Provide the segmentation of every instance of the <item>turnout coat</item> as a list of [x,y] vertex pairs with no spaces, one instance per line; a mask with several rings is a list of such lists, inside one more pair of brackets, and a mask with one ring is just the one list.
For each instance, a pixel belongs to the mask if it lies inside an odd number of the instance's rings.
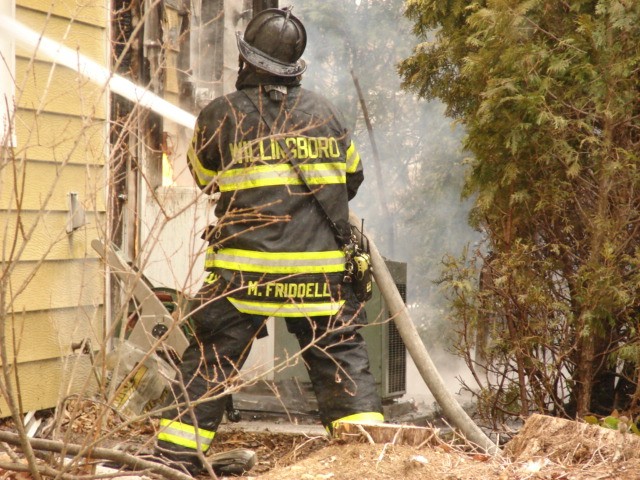
[[[266,316],[299,317],[334,315],[345,302],[340,287],[345,274],[345,255],[343,248],[349,237],[348,216],[348,201],[354,197],[364,178],[362,163],[338,110],[325,98],[297,85],[270,94],[268,86],[247,87],[216,99],[203,109],[198,117],[192,144],[188,154],[191,171],[199,187],[210,194],[219,192],[215,213],[219,221],[205,231],[209,245],[206,258],[206,268],[229,283],[232,293],[228,298],[240,312]],[[297,166],[293,166],[289,156],[293,156]],[[337,227],[337,232],[327,215]]]

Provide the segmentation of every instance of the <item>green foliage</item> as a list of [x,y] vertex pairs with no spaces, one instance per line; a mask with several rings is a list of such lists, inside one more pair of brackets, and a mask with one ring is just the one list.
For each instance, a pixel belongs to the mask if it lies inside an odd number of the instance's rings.
[[636,435],[640,435],[640,430],[636,423],[630,422],[627,417],[618,415],[616,411],[611,414],[598,420],[597,416],[589,415],[584,417],[585,422],[592,425],[598,425],[604,428],[619,431],[623,433],[632,433]]
[[[474,252],[449,267],[449,297],[457,311],[452,320],[462,325],[461,333],[477,327],[465,322],[469,310],[482,308],[481,314],[492,323],[492,343],[487,352],[492,385],[505,381],[520,383],[520,414],[537,411],[571,415],[605,407],[593,400],[600,395],[600,379],[612,370],[602,358],[612,358],[638,365],[637,359],[618,355],[637,333],[640,296],[638,278],[640,208],[638,158],[640,151],[640,49],[640,3],[630,0],[555,2],[540,0],[450,1],[408,0],[407,13],[421,42],[399,66],[404,87],[426,98],[443,100],[448,114],[466,127],[465,147],[472,155],[463,191],[474,203],[470,222],[487,236],[484,251],[491,251],[490,279],[482,285],[477,281],[485,252]],[[458,288],[463,272],[477,287],[463,296]],[[467,266],[477,264],[475,275],[466,272]],[[503,345],[512,346],[508,354],[501,350]]]

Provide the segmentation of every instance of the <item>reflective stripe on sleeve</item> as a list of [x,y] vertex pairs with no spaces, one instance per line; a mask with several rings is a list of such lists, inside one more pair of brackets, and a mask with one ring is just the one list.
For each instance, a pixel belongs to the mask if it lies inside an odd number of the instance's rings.
[[263,316],[286,317],[292,317],[299,318],[306,317],[335,315],[344,304],[344,300],[328,302],[308,303],[300,302],[302,303],[260,302],[233,298],[228,299],[239,311],[243,313]]
[[200,187],[205,187],[211,183],[217,175],[217,171],[210,170],[204,167],[199,159],[197,154],[192,145],[190,145],[187,152],[187,157],[190,165],[191,165],[194,178]]
[[222,249],[215,251],[212,245],[207,250],[205,265],[206,269],[217,268],[250,272],[282,274],[313,273],[338,273],[344,271],[345,259],[344,253],[340,250],[315,252],[262,252],[238,249]]
[[346,173],[352,173],[356,172],[360,161],[360,156],[357,150],[353,141],[352,141],[346,152]]
[[199,438],[201,450],[205,453],[209,448],[216,433],[214,432],[202,429],[197,429],[191,425],[166,419],[160,419],[160,425],[161,429],[158,435],[158,440],[196,450],[198,449],[198,445],[197,441]]
[[[299,185],[303,184],[297,172],[289,162],[272,165],[257,165],[230,169],[221,173],[217,183],[221,192],[270,186]],[[308,184],[316,185],[335,184],[344,184],[346,180],[345,164],[338,162],[331,162],[329,163],[312,163],[300,164],[299,166]]]
[[340,162],[333,162],[331,163],[322,163],[300,164],[299,167],[307,179],[307,183],[316,185],[329,184],[335,184],[346,183],[346,167],[344,163]]

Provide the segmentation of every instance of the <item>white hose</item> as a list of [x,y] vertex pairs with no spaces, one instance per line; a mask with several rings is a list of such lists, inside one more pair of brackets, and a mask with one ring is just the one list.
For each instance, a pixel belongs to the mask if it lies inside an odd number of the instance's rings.
[[[364,234],[368,240],[372,263],[373,275],[403,341],[416,366],[427,386],[442,409],[446,417],[465,435],[466,439],[478,446],[488,453],[493,454],[500,452],[499,448],[472,420],[446,387],[423,343],[413,321],[392,277],[370,234],[364,230]],[[360,218],[351,211],[350,222],[354,225],[360,225]]]
[[0,31],[14,38],[16,42],[26,48],[33,49],[36,53],[45,57],[57,64],[62,65],[77,72],[84,77],[101,87],[107,87],[112,91],[178,124],[190,129],[194,129],[196,117],[190,113],[179,108],[148,90],[119,75],[112,73],[108,69],[77,51],[48,38],[8,16],[0,14]]

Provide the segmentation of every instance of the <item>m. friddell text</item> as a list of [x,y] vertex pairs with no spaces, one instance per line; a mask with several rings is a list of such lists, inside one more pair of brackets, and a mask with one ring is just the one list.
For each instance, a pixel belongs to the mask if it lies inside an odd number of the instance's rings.
[[247,294],[251,296],[278,298],[326,298],[330,296],[330,292],[329,285],[325,282],[290,283],[276,282],[261,283],[257,281],[248,281]]

